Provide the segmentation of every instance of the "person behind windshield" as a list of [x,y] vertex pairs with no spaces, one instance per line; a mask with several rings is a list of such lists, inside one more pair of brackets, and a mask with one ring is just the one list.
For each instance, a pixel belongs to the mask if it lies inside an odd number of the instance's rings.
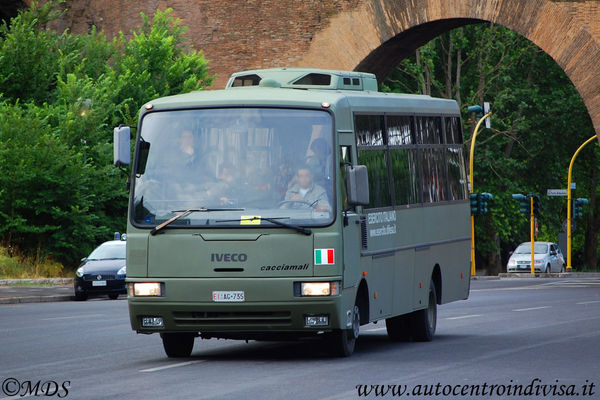
[[236,172],[231,166],[225,165],[221,167],[221,171],[218,176],[220,188],[220,205],[233,205],[238,201],[234,199],[239,192],[239,188],[241,184]]
[[315,182],[321,185],[327,185],[327,183],[330,179],[330,170],[329,166],[330,158],[330,153],[329,146],[324,138],[317,138],[311,143],[310,147],[311,155],[307,157],[306,162],[313,172]]
[[186,129],[181,132],[179,141],[181,154],[184,165],[191,165],[196,162],[197,156],[195,149],[193,131]]
[[[304,207],[309,205],[313,207],[318,211],[326,212],[330,210],[330,207],[325,189],[321,186],[313,182],[314,174],[308,166],[303,166],[298,168],[293,185],[288,189],[285,196],[285,200],[290,202],[292,207],[294,208],[293,201],[297,201],[300,207]],[[306,203],[306,205],[300,205],[302,203]]]

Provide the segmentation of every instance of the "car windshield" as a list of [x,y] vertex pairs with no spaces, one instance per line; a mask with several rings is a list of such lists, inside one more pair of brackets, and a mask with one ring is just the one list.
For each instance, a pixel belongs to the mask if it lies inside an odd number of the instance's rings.
[[330,115],[327,111],[271,108],[227,108],[166,111],[149,113],[143,118],[139,135],[138,156],[134,185],[133,206],[133,220],[138,225],[156,227],[185,210],[194,210],[169,223],[169,227],[180,226],[275,226],[269,219],[302,226],[327,225],[333,219],[332,145],[333,129]]
[[[515,250],[514,254],[531,254],[531,243],[523,243]],[[548,246],[547,244],[539,243],[535,243],[534,246],[534,254],[546,254],[548,251]]]
[[87,260],[95,260],[118,259],[126,259],[126,245],[124,241],[123,243],[113,244],[104,243],[98,247],[88,256]]

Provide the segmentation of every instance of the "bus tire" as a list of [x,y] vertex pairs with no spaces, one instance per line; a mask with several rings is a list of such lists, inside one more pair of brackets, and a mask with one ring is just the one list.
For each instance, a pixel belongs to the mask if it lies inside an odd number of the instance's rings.
[[412,336],[413,340],[418,341],[431,341],[435,333],[437,321],[437,298],[435,286],[433,280],[430,283],[428,301],[428,305],[425,309],[416,311],[411,314],[412,318],[411,324]]
[[352,320],[352,329],[341,329],[335,330],[329,334],[329,344],[333,355],[340,357],[347,357],[353,354],[355,348],[356,340],[359,336],[360,324],[360,308],[357,301],[354,306]]
[[411,331],[411,314],[407,314],[385,319],[388,337],[393,341],[407,341],[410,339]]
[[195,333],[161,333],[160,335],[162,339],[163,345],[166,355],[170,358],[190,357],[194,342],[195,337]]

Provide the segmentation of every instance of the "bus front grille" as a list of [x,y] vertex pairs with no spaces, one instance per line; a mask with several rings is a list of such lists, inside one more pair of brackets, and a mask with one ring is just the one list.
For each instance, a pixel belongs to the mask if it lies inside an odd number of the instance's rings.
[[174,322],[179,325],[197,325],[201,326],[224,325],[250,325],[263,326],[267,325],[271,326],[276,325],[282,326],[291,324],[291,312],[287,311],[265,311],[231,312],[197,311],[195,312],[174,312],[173,315]]

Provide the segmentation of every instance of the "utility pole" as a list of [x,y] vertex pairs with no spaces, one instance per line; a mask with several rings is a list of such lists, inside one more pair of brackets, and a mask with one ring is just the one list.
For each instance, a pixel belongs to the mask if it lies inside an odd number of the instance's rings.
[[566,271],[571,273],[572,269],[572,256],[571,258],[572,248],[571,244],[572,242],[572,209],[573,207],[571,193],[571,189],[572,169],[575,159],[579,153],[587,144],[598,138],[597,137],[596,134],[584,142],[576,151],[571,159],[568,171],[567,194],[567,264]]
[[[474,152],[476,137],[482,122],[491,116],[492,112],[490,111],[484,115],[480,118],[476,126],[471,139],[470,154],[469,163],[470,161],[469,170],[469,193],[472,194],[474,193]],[[475,257],[475,240],[474,217],[473,213],[471,213],[471,276],[475,276],[476,272]],[[468,112],[481,114],[483,112],[483,108],[478,105],[474,106],[470,106],[468,109]]]

